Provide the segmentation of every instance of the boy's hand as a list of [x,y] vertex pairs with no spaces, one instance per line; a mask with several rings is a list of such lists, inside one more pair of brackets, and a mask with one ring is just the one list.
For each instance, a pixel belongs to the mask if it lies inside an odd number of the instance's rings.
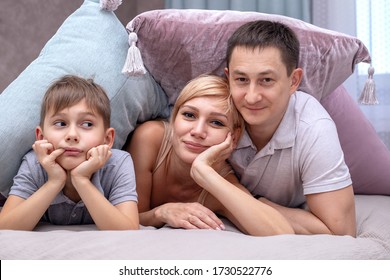
[[61,148],[56,150],[55,151],[53,145],[46,140],[37,140],[32,146],[33,149],[36,155],[38,160],[48,174],[48,180],[61,182],[62,186],[65,182],[67,177],[66,172],[56,161],[59,156],[64,153],[65,150]]
[[86,178],[90,179],[93,173],[102,168],[111,156],[112,154],[110,147],[107,145],[101,145],[90,149],[87,153],[87,160],[83,162],[78,166],[71,171],[72,178]]

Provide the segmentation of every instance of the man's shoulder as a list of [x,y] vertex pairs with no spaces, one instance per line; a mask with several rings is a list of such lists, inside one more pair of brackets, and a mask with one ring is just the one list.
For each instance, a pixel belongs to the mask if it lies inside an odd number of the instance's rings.
[[322,105],[316,98],[309,94],[301,91],[297,91],[294,95],[295,101],[294,108],[295,106],[295,112],[299,114],[301,120],[306,120],[327,119],[331,119],[328,113],[324,107]]

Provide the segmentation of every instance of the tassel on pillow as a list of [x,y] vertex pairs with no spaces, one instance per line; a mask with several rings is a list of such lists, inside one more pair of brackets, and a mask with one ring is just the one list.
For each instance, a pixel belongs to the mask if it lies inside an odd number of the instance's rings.
[[373,78],[374,71],[375,71],[374,67],[370,66],[368,70],[368,77],[362,92],[358,100],[360,104],[369,105],[374,105],[379,103],[376,97],[375,88],[375,82]]
[[142,57],[139,49],[137,48],[136,43],[138,39],[137,34],[134,32],[130,32],[129,35],[129,47],[124,67],[123,66],[122,72],[123,74],[127,74],[129,76],[135,76],[144,75],[146,72],[145,66],[144,68]]
[[115,11],[118,7],[118,6],[122,4],[122,0],[100,0],[100,8],[109,11]]

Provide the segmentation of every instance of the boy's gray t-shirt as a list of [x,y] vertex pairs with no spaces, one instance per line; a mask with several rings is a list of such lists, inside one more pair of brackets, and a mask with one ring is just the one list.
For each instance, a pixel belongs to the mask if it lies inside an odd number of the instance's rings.
[[[112,149],[112,155],[105,165],[92,176],[91,181],[104,196],[114,205],[127,201],[137,201],[136,185],[134,167],[130,154],[122,150]],[[76,202],[72,201],[61,192],[60,192],[53,201],[42,218],[42,221],[60,225],[83,224],[92,224],[94,223],[87,209],[82,201]],[[18,173],[14,178],[14,183],[10,191],[9,195],[15,195],[26,199],[39,189],[48,179],[47,173],[38,161],[34,151],[31,151],[24,156]]]

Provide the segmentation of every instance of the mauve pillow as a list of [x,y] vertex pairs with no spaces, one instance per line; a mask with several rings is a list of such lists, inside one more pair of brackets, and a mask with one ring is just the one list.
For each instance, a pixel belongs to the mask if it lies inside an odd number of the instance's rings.
[[322,104],[333,119],[336,125],[341,145],[344,152],[346,163],[349,167],[353,183],[354,192],[357,194],[373,194],[390,195],[390,152],[375,131],[375,130],[358,106],[356,102],[348,93],[342,84],[332,93],[321,101]]
[[145,12],[137,16],[127,25],[127,30],[135,32],[138,36],[137,45],[144,60],[144,64],[169,97],[172,105],[181,90],[188,81],[200,74],[209,72],[222,75],[225,64],[225,55],[228,39],[237,28],[247,22],[262,19],[283,22],[292,28],[299,38],[301,45],[300,67],[304,68],[304,77],[299,89],[313,95],[319,100],[332,92],[352,74],[356,63],[370,61],[369,52],[361,41],[356,38],[340,33],[320,28],[302,21],[284,16],[250,12],[203,10],[185,10],[166,9]]

